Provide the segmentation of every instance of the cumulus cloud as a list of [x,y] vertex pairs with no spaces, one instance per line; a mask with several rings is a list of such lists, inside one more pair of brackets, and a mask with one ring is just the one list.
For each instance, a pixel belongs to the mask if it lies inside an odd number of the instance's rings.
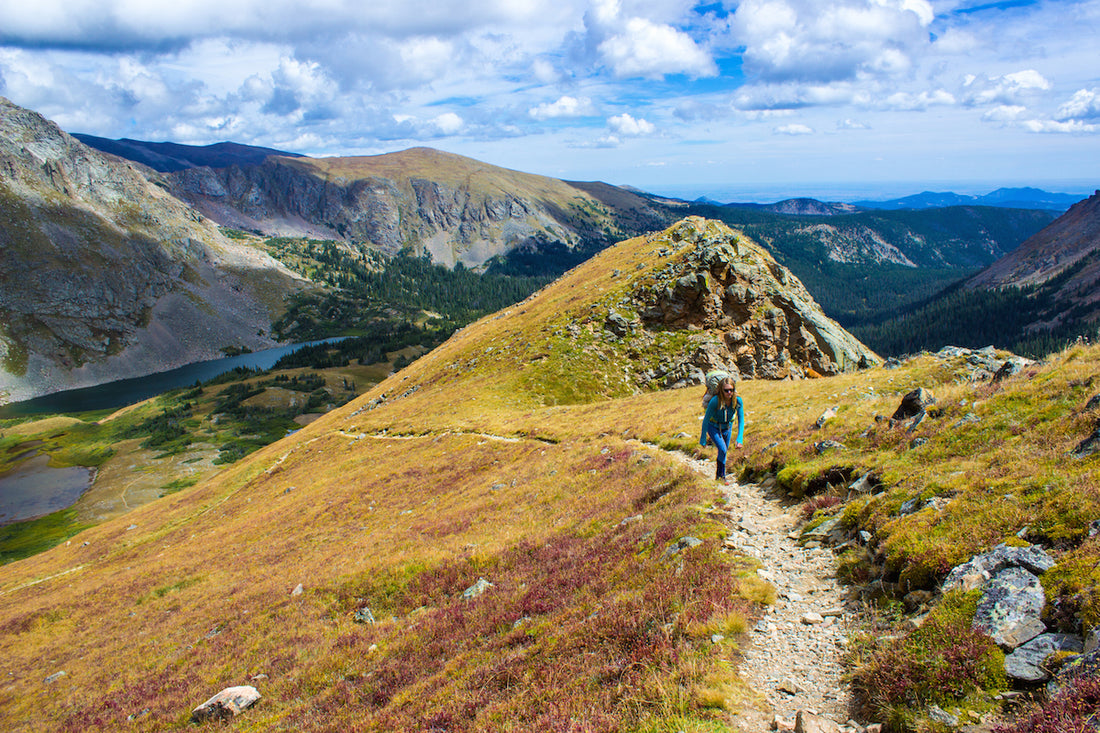
[[599,51],[618,77],[635,77],[658,78],[667,74],[678,73],[701,77],[716,75],[717,70],[713,60],[686,34],[670,26],[656,24],[643,18],[630,18],[626,23],[622,33],[615,34],[604,41],[598,46]]
[[608,126],[616,136],[624,136],[629,137],[651,135],[656,131],[656,127],[651,123],[644,119],[637,119],[629,114],[626,113],[608,118]]
[[890,109],[908,111],[918,111],[927,109],[932,106],[941,106],[952,105],[956,103],[956,97],[945,90],[939,89],[938,90],[924,91],[914,93],[910,92],[898,92],[887,96],[881,106]]
[[791,110],[814,106],[842,105],[855,101],[860,93],[859,86],[850,83],[840,82],[829,84],[806,84],[790,83],[745,86],[733,96],[733,105],[736,109],[744,111],[761,110]]
[[745,67],[754,75],[765,81],[797,80],[819,82],[855,79],[861,75],[894,76],[908,72],[916,58],[926,52],[930,45],[927,27],[935,17],[931,5],[925,0],[835,0],[825,3],[814,0],[746,0],[738,6],[730,26],[731,38],[744,46]]
[[462,117],[452,112],[448,112],[434,118],[431,122],[442,132],[449,135],[457,133],[464,127],[465,123]]
[[1017,120],[1027,112],[1027,108],[1019,105],[1000,105],[985,112],[982,116],[983,121],[998,122],[1012,122]]
[[996,104],[1001,105],[1017,105],[1036,92],[1046,91],[1051,88],[1050,82],[1034,69],[1027,69],[1000,76],[979,78],[972,75],[967,77],[964,82],[968,103],[978,105]]
[[1032,132],[1043,133],[1093,133],[1100,132],[1100,125],[1088,123],[1078,120],[1061,121],[1055,120],[1040,120],[1036,119],[1023,122],[1024,128]]
[[530,109],[529,116],[538,120],[545,120],[555,118],[570,118],[591,115],[594,110],[592,102],[589,98],[583,97],[579,98],[566,95],[551,103],[544,103]]
[[1100,89],[1080,89],[1065,103],[1059,109],[1055,118],[1062,121],[1073,120],[1091,120],[1100,119]]
[[717,75],[717,66],[710,54],[689,33],[669,22],[662,22],[657,18],[625,14],[619,0],[595,0],[592,7],[585,15],[586,36],[584,40],[586,54],[611,69],[612,73],[619,78],[638,77],[656,79],[672,74],[683,74],[693,77],[707,77]]

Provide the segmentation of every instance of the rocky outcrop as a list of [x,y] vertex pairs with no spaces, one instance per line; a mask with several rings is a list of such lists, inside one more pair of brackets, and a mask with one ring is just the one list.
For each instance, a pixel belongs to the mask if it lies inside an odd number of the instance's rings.
[[164,370],[190,362],[219,357],[222,347],[264,348],[274,342],[265,335],[282,304],[281,295],[300,287],[300,280],[267,255],[225,239],[218,228],[153,183],[135,165],[88,148],[40,116],[0,98],[0,304],[0,402]]
[[880,362],[876,355],[823,313],[799,280],[765,250],[720,222],[692,216],[653,236],[667,243],[667,262],[611,309],[605,328],[641,351],[662,332],[675,331],[690,334],[689,345],[678,362],[644,373],[641,378],[669,387],[701,382],[704,373],[720,367],[738,378],[786,379],[831,375]]
[[946,592],[957,590],[964,592],[980,589],[981,595],[972,624],[974,628],[986,632],[1006,653],[1004,668],[1009,677],[1027,683],[1041,682],[1050,679],[1052,670],[1048,660],[1059,654],[1070,656],[1081,653],[1085,647],[1085,639],[1075,634],[1048,632],[1042,616],[1047,597],[1038,577],[1055,566],[1055,560],[1045,551],[1036,545],[1016,546],[1002,544],[954,568],[945,579],[942,589]]

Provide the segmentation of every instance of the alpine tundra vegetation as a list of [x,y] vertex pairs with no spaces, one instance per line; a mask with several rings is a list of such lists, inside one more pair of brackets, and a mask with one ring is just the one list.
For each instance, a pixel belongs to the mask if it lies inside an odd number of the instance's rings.
[[[188,730],[194,708],[222,689],[255,688],[260,700],[231,719],[200,725],[237,730],[403,730],[720,731],[765,704],[736,672],[755,623],[781,591],[763,583],[757,562],[730,549],[725,495],[677,456],[697,452],[699,373],[722,360],[738,371],[748,419],[744,448],[730,468],[743,479],[775,482],[791,506],[805,505],[803,541],[831,546],[858,611],[845,621],[862,630],[848,640],[854,719],[901,732],[1012,720],[1082,721],[1098,710],[1087,679],[1071,673],[1092,657],[1059,651],[1039,656],[1058,693],[1009,675],[1007,642],[976,620],[1001,572],[1028,573],[1044,599],[1026,624],[1038,634],[1091,638],[1100,621],[1097,432],[1100,421],[1100,347],[1079,343],[1036,363],[993,350],[949,349],[886,365],[823,315],[794,278],[751,241],[716,222],[690,219],[606,250],[522,302],[478,321],[352,401],[189,486],[81,532],[54,548],[0,567],[0,725],[10,731]],[[949,574],[972,584],[945,590]]]

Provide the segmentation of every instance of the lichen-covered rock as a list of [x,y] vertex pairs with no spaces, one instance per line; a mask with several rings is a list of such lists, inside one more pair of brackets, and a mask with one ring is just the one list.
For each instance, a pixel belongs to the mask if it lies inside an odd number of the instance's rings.
[[1083,642],[1080,636],[1060,633],[1043,633],[1020,646],[1006,656],[1004,665],[1006,673],[1011,677],[1026,682],[1039,682],[1049,679],[1051,675],[1045,664],[1049,657],[1058,652],[1069,652],[1078,654],[1082,651]]
[[944,592],[956,589],[967,591],[983,586],[995,574],[1006,567],[1018,567],[1023,568],[1036,575],[1040,575],[1053,567],[1056,562],[1043,549],[1035,545],[1029,545],[1025,547],[1018,547],[1001,544],[989,551],[976,556],[969,561],[952,569],[945,580],[943,586]]
[[1002,570],[990,579],[978,603],[973,623],[974,628],[988,633],[1002,649],[1012,650],[1046,631],[1041,615],[1045,602],[1045,594],[1039,579],[1028,571],[1018,567],[1010,567]]
[[1047,692],[1051,697],[1066,686],[1071,684],[1076,680],[1083,677],[1093,677],[1100,676],[1100,649],[1096,649],[1090,652],[1080,655],[1067,661],[1052,678],[1047,685]]

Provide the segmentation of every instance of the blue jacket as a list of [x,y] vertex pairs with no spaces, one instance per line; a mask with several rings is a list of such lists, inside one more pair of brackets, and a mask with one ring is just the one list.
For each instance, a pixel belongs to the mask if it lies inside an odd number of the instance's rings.
[[737,438],[735,442],[739,444],[743,442],[744,420],[743,402],[740,396],[736,396],[736,409],[729,407],[719,407],[720,398],[717,394],[709,401],[705,415],[702,422],[702,430],[700,440],[700,446],[706,446],[708,424],[712,422],[721,425],[727,425],[732,422],[735,411],[738,424]]

